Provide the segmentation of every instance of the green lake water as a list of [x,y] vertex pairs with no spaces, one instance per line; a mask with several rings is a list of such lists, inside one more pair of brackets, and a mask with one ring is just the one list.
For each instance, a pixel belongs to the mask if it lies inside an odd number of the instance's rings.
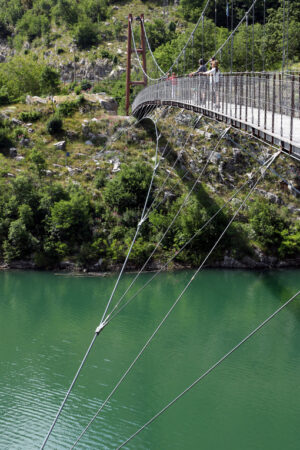
[[[36,449],[40,447],[99,322],[117,276],[99,277],[79,277],[32,272],[1,272],[0,277],[0,449]],[[114,449],[205,371],[300,288],[300,270],[265,272],[207,270],[199,274],[141,358],[76,448],[83,449]],[[127,449],[277,450],[300,450],[300,298],[297,299],[156,421],[129,443]],[[50,449],[69,449],[155,328],[192,275],[190,271],[183,272],[161,274],[107,326],[97,340],[46,447]],[[115,301],[133,278],[132,273],[124,276],[116,295]],[[133,292],[150,278],[152,274],[145,274],[136,282]]]

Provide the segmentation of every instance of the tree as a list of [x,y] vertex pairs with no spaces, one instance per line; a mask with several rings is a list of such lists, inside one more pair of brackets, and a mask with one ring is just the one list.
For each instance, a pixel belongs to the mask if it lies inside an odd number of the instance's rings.
[[99,41],[97,25],[92,22],[88,19],[87,19],[82,22],[81,22],[75,27],[73,35],[75,41],[77,45],[80,49],[85,49],[89,48],[94,45],[97,45]]
[[116,209],[121,213],[126,211],[126,209],[139,208],[143,206],[147,193],[151,177],[151,172],[150,168],[140,163],[138,163],[130,167],[124,166],[114,179],[107,184],[104,190],[104,197],[108,205]]
[[40,80],[41,92],[44,94],[50,94],[52,95],[58,91],[59,87],[60,80],[60,76],[58,72],[53,68],[48,66],[45,66],[42,70],[40,76]]
[[32,149],[29,155],[29,159],[31,162],[34,169],[38,174],[39,177],[41,177],[45,172],[47,166],[46,165],[46,161],[41,151],[38,150],[34,148],[35,149]]
[[283,215],[284,211],[274,204],[270,204],[267,199],[256,199],[250,207],[250,224],[255,233],[257,241],[268,251],[276,251],[282,242],[282,232],[289,227],[286,219]]

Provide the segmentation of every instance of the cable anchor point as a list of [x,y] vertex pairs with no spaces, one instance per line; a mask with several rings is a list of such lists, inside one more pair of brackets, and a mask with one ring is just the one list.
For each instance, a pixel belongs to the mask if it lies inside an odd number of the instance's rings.
[[95,332],[98,336],[100,333],[104,328],[107,324],[107,322],[105,321],[103,322],[101,322],[98,326],[95,331]]

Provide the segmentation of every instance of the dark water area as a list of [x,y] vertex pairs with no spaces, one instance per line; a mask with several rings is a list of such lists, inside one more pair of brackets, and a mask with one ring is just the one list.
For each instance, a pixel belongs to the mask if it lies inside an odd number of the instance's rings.
[[[36,449],[40,447],[100,320],[116,279],[116,275],[107,277],[77,277],[34,272],[1,272],[0,278],[0,449]],[[114,449],[211,366],[269,315],[300,289],[300,270],[262,272],[207,270],[199,274],[130,373],[76,448],[83,449]],[[156,421],[130,442],[125,448],[132,449],[279,450],[299,450],[300,443],[300,298],[298,298]],[[69,449],[152,333],[192,275],[191,270],[161,274],[128,305],[104,330],[97,340],[46,447],[50,449]],[[123,278],[115,296],[115,302],[135,275],[127,274]],[[132,292],[137,291],[153,274],[144,274],[134,285]]]

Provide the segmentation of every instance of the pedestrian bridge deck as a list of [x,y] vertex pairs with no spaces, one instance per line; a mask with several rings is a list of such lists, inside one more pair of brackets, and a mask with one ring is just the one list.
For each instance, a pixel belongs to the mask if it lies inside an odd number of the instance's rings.
[[149,105],[170,105],[196,111],[218,119],[249,132],[254,135],[259,137],[270,143],[278,145],[295,154],[300,155],[300,113],[299,108],[300,86],[299,79],[288,74],[268,73],[245,73],[229,74],[221,74],[218,83],[214,83],[212,78],[205,75],[177,78],[173,80],[166,80],[149,86],[141,91],[135,99],[132,107],[133,115],[142,115],[145,107]]

